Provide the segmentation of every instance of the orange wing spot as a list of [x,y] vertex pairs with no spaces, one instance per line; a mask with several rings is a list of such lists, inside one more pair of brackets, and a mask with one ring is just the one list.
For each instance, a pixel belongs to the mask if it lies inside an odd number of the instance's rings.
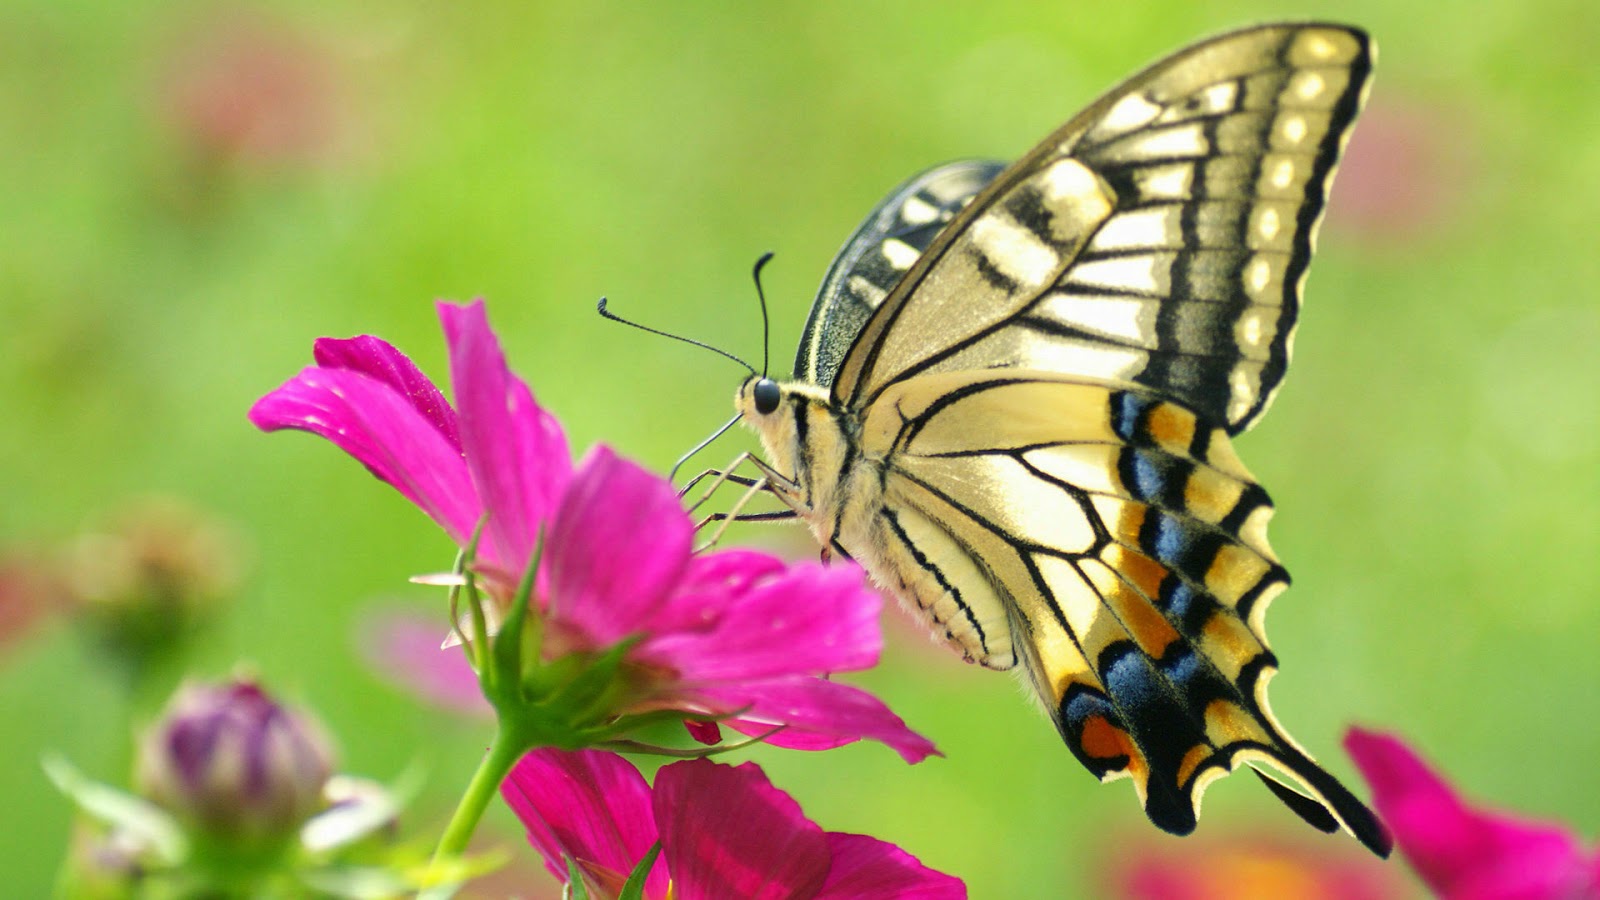
[[1130,737],[1122,730],[1114,726],[1102,716],[1090,716],[1085,719],[1080,738],[1080,745],[1086,754],[1094,759],[1107,760],[1125,756],[1132,760],[1138,754]]
[[1212,615],[1202,628],[1203,652],[1230,681],[1235,681],[1246,663],[1253,659],[1265,649],[1250,630],[1237,617],[1225,613]]
[[1271,566],[1258,555],[1243,545],[1229,543],[1218,550],[1206,572],[1205,583],[1208,590],[1224,603],[1233,605],[1268,574]]
[[1259,727],[1252,716],[1236,704],[1226,700],[1215,700],[1207,706],[1205,713],[1206,731],[1207,737],[1214,745],[1221,746],[1240,741],[1251,741],[1269,743],[1270,739]]
[[1219,523],[1234,510],[1244,491],[1244,484],[1208,468],[1197,468],[1191,474],[1184,487],[1184,499],[1189,511],[1203,520],[1212,523]]
[[1110,545],[1101,553],[1105,563],[1125,577],[1129,582],[1146,596],[1153,599],[1159,596],[1161,584],[1170,571],[1157,562],[1142,554],[1132,551],[1122,545]]
[[1145,654],[1155,659],[1162,659],[1168,646],[1180,639],[1180,635],[1148,598],[1156,596],[1161,579],[1167,571],[1147,558],[1113,545],[1105,551],[1105,563],[1115,569],[1122,577],[1099,565],[1086,565],[1085,569],[1096,590],[1123,628]]
[[1178,767],[1176,775],[1176,783],[1181,786],[1188,784],[1194,773],[1212,754],[1212,748],[1202,743],[1193,747],[1185,754]]
[[1135,542],[1143,526],[1147,507],[1138,503],[1127,502],[1121,504],[1122,510],[1113,529],[1113,536],[1124,541]]
[[1179,633],[1149,601],[1124,589],[1108,596],[1115,613],[1144,653],[1152,659],[1162,659],[1171,645],[1182,640]]
[[1162,403],[1153,408],[1149,413],[1146,420],[1146,430],[1152,439],[1164,448],[1178,455],[1188,455],[1195,434],[1196,420],[1192,414],[1172,404]]

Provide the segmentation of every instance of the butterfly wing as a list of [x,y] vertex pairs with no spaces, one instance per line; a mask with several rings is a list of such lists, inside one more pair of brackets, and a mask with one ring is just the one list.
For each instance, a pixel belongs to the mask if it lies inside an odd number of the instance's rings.
[[979,160],[960,160],[929,169],[899,185],[867,216],[838,253],[824,279],[803,330],[794,368],[795,379],[829,388],[848,348],[869,317],[941,231],[967,203],[1005,167],[1004,163]]
[[1304,275],[1333,170],[1365,94],[1373,58],[1366,34],[1340,25],[1268,25],[1227,34],[1185,49],[1143,71],[1094,104],[993,180],[945,229],[862,326],[833,379],[832,397],[842,407],[862,409],[896,382],[923,374],[993,367],[1019,367],[1129,381],[1149,387],[1235,434],[1251,426],[1271,400],[1287,365]]
[[1388,838],[1369,810],[1290,741],[1270,711],[1265,687],[1277,663],[1266,642],[1262,619],[1269,601],[1289,584],[1266,540],[1271,502],[1233,453],[1226,431],[1143,386],[1023,370],[940,373],[901,380],[885,391],[863,422],[861,449],[884,465],[877,561],[927,604],[948,635],[994,666],[1020,660],[1074,755],[1102,780],[1131,776],[1152,821],[1175,834],[1192,831],[1206,784],[1249,759],[1277,769],[1303,793],[1269,781],[1277,795],[1314,824],[1331,829],[1335,819],[1378,853],[1387,853]]

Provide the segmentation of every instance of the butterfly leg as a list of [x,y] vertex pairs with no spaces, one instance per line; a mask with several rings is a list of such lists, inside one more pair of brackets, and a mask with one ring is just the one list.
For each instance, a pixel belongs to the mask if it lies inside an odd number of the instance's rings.
[[[679,492],[679,498],[685,497],[698,483],[710,477],[713,481],[686,510],[692,512],[704,504],[723,484],[731,482],[751,489],[761,485],[761,490],[769,490],[784,499],[785,493],[792,495],[798,490],[798,485],[749,452],[742,452],[723,469],[708,469],[692,477]],[[733,474],[745,463],[756,468],[762,477],[754,478]]]

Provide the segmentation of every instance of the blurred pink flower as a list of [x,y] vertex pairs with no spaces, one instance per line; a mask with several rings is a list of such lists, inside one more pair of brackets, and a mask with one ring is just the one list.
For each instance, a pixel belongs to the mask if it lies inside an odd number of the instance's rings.
[[1584,848],[1572,831],[1558,824],[1532,821],[1470,806],[1402,741],[1389,735],[1351,728],[1345,739],[1345,747],[1373,789],[1375,806],[1393,833],[1400,851],[1429,887],[1446,900],[1581,900],[1600,897],[1600,854]]
[[346,113],[335,100],[333,64],[327,53],[302,33],[260,15],[235,11],[220,17],[213,16],[185,30],[168,59],[159,102],[177,134],[200,159],[248,159],[259,161],[314,162],[330,154],[336,125]]
[[361,626],[361,650],[370,665],[387,680],[402,687],[418,697],[450,711],[492,718],[494,711],[483,695],[477,675],[459,648],[441,649],[440,625],[437,619],[417,615],[391,612],[369,616]]
[[1110,873],[1106,895],[1124,900],[1398,900],[1409,895],[1383,862],[1341,846],[1322,850],[1303,843],[1263,838],[1185,842],[1181,846],[1134,837],[1131,848],[1120,842],[1116,852],[1122,860]]
[[545,659],[602,653],[628,638],[640,638],[623,657],[630,693],[619,715],[669,710],[728,718],[725,724],[748,735],[781,729],[768,742],[799,749],[825,749],[863,738],[883,741],[913,763],[936,751],[876,698],[825,676],[875,666],[882,642],[877,620],[882,602],[855,566],[786,565],[774,557],[748,550],[692,554],[694,528],[669,483],[599,446],[573,470],[563,430],[508,368],[481,302],[438,305],[449,348],[456,407],[404,355],[376,337],[316,341],[315,364],[255,403],[250,420],[263,429],[301,428],[331,440],[431,516],[460,545],[466,546],[483,522],[472,568],[504,612],[542,534],[545,541],[533,592],[543,626],[540,643]]
[[502,794],[528,830],[529,839],[557,879],[568,880],[567,858],[576,861],[592,896],[616,897],[626,879],[658,840],[662,850],[647,879],[644,896],[653,900],[724,900],[735,897],[756,900],[871,900],[964,898],[967,892],[960,880],[928,868],[900,848],[868,836],[826,832],[806,818],[792,797],[774,787],[754,762],[733,767],[696,759],[660,768],[653,790],[634,767],[615,754],[593,751],[538,750],[523,757],[501,788]]
[[1475,184],[1468,152],[1473,142],[1463,116],[1416,101],[1379,99],[1369,106],[1357,124],[1333,185],[1333,198],[1328,207],[1328,230],[1383,246],[1413,242],[1447,224]]

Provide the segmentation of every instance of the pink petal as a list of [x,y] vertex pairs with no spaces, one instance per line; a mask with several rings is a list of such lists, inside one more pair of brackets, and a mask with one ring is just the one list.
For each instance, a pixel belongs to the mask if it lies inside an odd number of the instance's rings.
[[600,646],[609,645],[634,633],[651,631],[691,557],[692,527],[669,483],[600,446],[593,450],[579,468],[551,526],[545,556],[550,572],[550,617],[576,629]]
[[375,476],[394,487],[436,521],[458,543],[464,542],[474,529],[482,509],[460,454],[437,428],[408,400],[387,384],[352,370],[307,368],[258,401],[249,412],[250,421],[262,430],[301,429],[324,437],[365,465]]
[[370,664],[390,681],[439,706],[456,712],[477,716],[490,716],[494,711],[483,695],[478,677],[466,660],[460,647],[441,648],[447,627],[432,619],[396,613],[377,616],[364,627],[363,652]]
[[[590,750],[571,752],[545,748],[528,753],[513,768],[500,793],[527,829],[529,841],[544,858],[547,868],[565,883],[567,877],[566,856],[627,876],[658,839],[649,786],[634,766],[615,754]],[[667,871],[658,863],[648,881],[648,896],[665,896],[667,889]]]
[[757,582],[782,574],[787,565],[782,560],[770,554],[752,550],[732,549],[692,555],[668,605],[652,617],[652,631],[659,635],[674,635],[679,632],[706,632],[718,627],[726,611]]
[[708,722],[685,720],[683,724],[692,739],[704,745],[716,745],[722,741],[722,731],[716,722]]
[[1527,821],[1470,807],[1403,742],[1388,735],[1351,728],[1344,745],[1373,789],[1374,805],[1395,836],[1397,845],[1424,881],[1441,894],[1456,900],[1468,898],[1551,898],[1569,896],[1556,892],[1582,880],[1588,863],[1574,836],[1561,826]]
[[314,344],[314,360],[321,368],[342,369],[359,372],[386,384],[409,401],[459,451],[461,447],[456,425],[456,414],[434,383],[407,357],[386,341],[369,334],[346,339],[320,338]]
[[814,896],[827,879],[829,860],[827,842],[821,829],[806,818],[792,798],[772,786],[760,768],[751,762],[733,768],[699,759],[665,766],[657,773],[653,806],[662,841],[662,849],[678,900],[727,900],[734,897],[755,900],[805,900]]
[[514,575],[520,575],[529,563],[541,524],[549,519],[572,474],[566,439],[557,420],[538,406],[526,385],[509,371],[497,338],[489,327],[482,300],[463,306],[441,303],[438,310],[449,347],[452,377],[461,432],[461,441],[474,483],[491,518],[484,539],[492,547],[492,557]]
[[815,900],[961,900],[968,895],[962,880],[923,866],[917,859],[897,846],[868,836],[843,833],[827,833],[826,838],[833,858],[827,881]]
[[799,677],[780,680],[702,688],[689,692],[689,696],[709,709],[723,711],[746,710],[723,724],[748,735],[765,734],[781,723],[788,726],[766,740],[776,746],[806,750],[827,749],[862,739],[878,740],[895,750],[909,763],[916,763],[938,752],[930,741],[908,728],[903,721],[873,695],[855,687],[817,678]]
[[854,566],[825,567],[810,563],[797,565],[778,576],[765,579],[740,596],[731,597],[714,630],[661,636],[641,648],[641,654],[679,670],[686,681],[703,683],[858,670],[875,665],[882,645],[879,619],[882,597],[865,586],[861,570]]

